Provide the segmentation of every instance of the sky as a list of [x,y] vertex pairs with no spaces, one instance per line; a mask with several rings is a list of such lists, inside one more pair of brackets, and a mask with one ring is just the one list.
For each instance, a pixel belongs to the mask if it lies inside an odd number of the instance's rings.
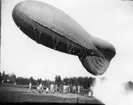
[[[116,49],[116,55],[112,60],[108,69],[101,77],[106,77],[119,80],[120,81],[133,80],[133,22],[133,2],[129,1],[113,0],[35,0],[38,1],[42,1],[46,3],[50,4],[58,8],[66,13],[79,23],[90,35],[103,39],[111,43]],[[88,76],[88,77],[92,76],[82,65],[77,56],[75,56],[59,52],[49,48],[37,43],[28,37],[17,27],[12,18],[12,10],[16,4],[24,0],[2,0],[2,11],[1,18],[2,16],[1,37],[1,71],[5,71],[7,73],[14,73],[18,76],[39,78],[46,79],[54,80],[55,75],[60,75],[63,79],[64,77],[83,76]]]

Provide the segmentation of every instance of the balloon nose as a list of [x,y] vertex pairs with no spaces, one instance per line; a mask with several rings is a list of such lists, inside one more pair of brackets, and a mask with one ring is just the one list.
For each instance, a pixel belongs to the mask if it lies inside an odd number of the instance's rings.
[[30,18],[26,15],[25,15],[21,9],[21,6],[22,2],[21,2],[15,6],[12,13],[12,16],[15,23],[19,28],[19,29],[27,35],[32,39],[36,41],[37,43],[39,39],[38,39],[41,32],[38,32],[36,29],[37,26],[34,24],[36,24],[35,21]]

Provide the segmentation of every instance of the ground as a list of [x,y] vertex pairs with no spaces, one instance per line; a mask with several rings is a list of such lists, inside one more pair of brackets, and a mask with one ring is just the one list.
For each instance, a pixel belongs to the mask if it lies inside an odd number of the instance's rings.
[[63,94],[58,92],[54,93],[48,93],[42,92],[44,93],[38,93],[36,89],[34,89],[31,91],[27,90],[29,89],[27,88],[22,85],[11,85],[0,84],[0,102],[37,102],[41,103],[39,102],[48,103],[78,103],[91,104],[95,104],[100,105],[98,104],[104,105],[99,101],[97,100],[93,97],[89,97],[86,95],[75,94],[71,93]]

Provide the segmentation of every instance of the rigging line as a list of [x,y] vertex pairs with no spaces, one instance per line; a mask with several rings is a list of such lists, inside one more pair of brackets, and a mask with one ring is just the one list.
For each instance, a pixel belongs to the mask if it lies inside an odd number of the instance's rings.
[[56,49],[58,41],[57,42],[56,37],[53,37],[53,48]]
[[40,30],[38,37],[38,42],[39,42],[42,32]]
[[82,53],[81,47],[82,48],[80,45],[80,49],[78,53],[79,57]]
[[38,37],[38,43],[39,43],[41,35],[42,35],[42,29],[43,31],[41,24],[38,25],[40,26],[38,26],[40,30]]
[[[53,38],[53,47],[55,49],[55,46],[54,46],[54,31],[53,31],[53,34],[52,34],[53,36],[52,37]],[[54,17],[53,17],[53,21],[54,21]],[[55,28],[53,27],[53,28]],[[54,25],[53,26],[54,26]]]
[[75,51],[73,49],[74,45],[74,41],[73,43],[72,41],[68,39],[69,41],[69,52],[70,54]]
[[66,37],[67,48],[67,52],[70,53],[70,48],[69,50],[70,45],[69,40],[68,41]]
[[[82,60],[84,56],[85,56],[87,51],[85,51],[87,50],[82,47],[81,48],[81,52],[82,51],[80,59]],[[83,50],[84,50],[84,51],[83,52]]]
[[74,46],[77,44],[73,43],[72,44],[72,49],[71,49],[74,55],[75,52],[74,47]]
[[34,31],[35,39],[37,42],[37,38],[35,29],[33,21],[34,20],[25,15],[21,15],[26,18],[29,23],[31,23],[32,27]]
[[[57,43],[56,38],[57,40],[54,30],[53,33],[53,48],[56,49]],[[53,24],[54,27],[53,28],[55,27],[55,20],[53,15],[54,26]]]
[[67,39],[68,52],[69,53],[71,54],[71,52],[73,48],[74,43]]
[[33,30],[36,42],[37,42],[36,29],[35,31],[34,22],[33,24],[32,19],[29,19],[31,23]]

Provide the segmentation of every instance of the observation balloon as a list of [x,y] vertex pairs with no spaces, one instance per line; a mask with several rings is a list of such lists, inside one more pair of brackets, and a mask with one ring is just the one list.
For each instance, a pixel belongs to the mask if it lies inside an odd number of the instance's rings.
[[12,14],[13,19],[22,32],[23,32],[29,37],[38,43],[58,51],[73,55],[78,56],[82,64],[88,72],[89,72],[94,75],[100,75],[104,73],[107,69],[111,60],[115,55],[116,52],[114,46],[108,42],[92,36],[84,29],[73,19],[65,13],[62,11],[48,4],[42,2],[34,1],[23,1],[19,3],[14,7]]

